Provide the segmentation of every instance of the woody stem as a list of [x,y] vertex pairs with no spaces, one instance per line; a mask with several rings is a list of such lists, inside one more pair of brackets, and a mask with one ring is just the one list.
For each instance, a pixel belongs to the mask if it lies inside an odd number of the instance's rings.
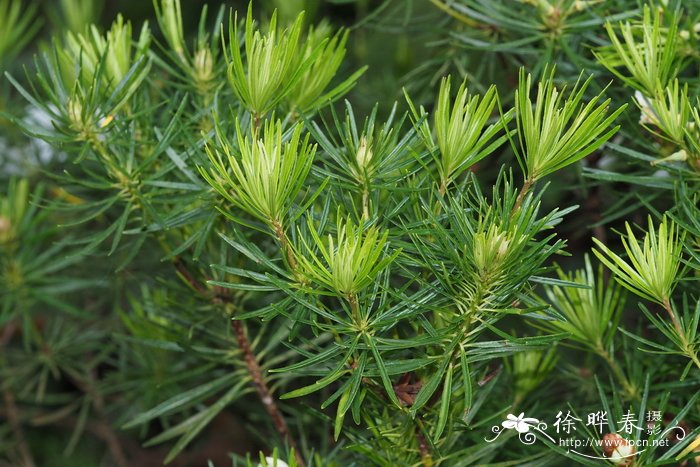
[[684,340],[685,334],[673,310],[669,299],[665,298],[663,301],[663,307],[670,317],[675,328],[679,336]]
[[268,415],[272,421],[276,430],[280,435],[294,451],[297,463],[300,467],[304,467],[305,463],[293,437],[292,437],[285,419],[278,407],[263,376],[263,371],[260,366],[255,355],[252,350],[245,330],[243,322],[233,319],[232,325],[237,342],[239,347],[243,353],[245,363],[252,380],[257,393]]
[[273,230],[283,252],[286,256],[288,264],[292,272],[296,272],[298,265],[296,258],[287,238],[283,227],[280,221],[276,220],[273,220],[272,223]]
[[[11,431],[14,437],[15,444],[22,467],[33,467],[36,465],[25,438],[21,418],[20,411],[16,403],[13,391],[9,385],[2,388],[3,401],[6,408],[6,417]],[[6,345],[11,339],[17,328],[17,323],[11,320],[5,327],[0,337],[0,350],[3,350]]]
[[533,184],[534,184],[534,180],[530,177],[525,180],[524,184],[519,193],[515,203],[511,214],[514,214],[518,210],[519,210],[525,197],[530,190]]
[[700,369],[700,360],[692,345],[688,341],[687,337],[671,305],[670,299],[666,298],[662,302],[663,307],[670,317],[682,345],[682,349],[685,355],[692,360],[695,365]]
[[[232,326],[237,344],[243,354],[245,365],[259,398],[279,435],[285,440],[290,448],[294,450],[296,460],[299,467],[305,467],[306,465],[296,442],[292,436],[284,417],[279,409],[275,400],[264,378],[264,373],[250,344],[243,322],[233,319]],[[189,270],[180,258],[175,258],[174,265],[181,277],[201,295],[210,296],[210,291],[203,283],[196,279],[195,275]],[[210,299],[215,305],[222,306],[231,314],[233,307],[229,297],[214,296]]]

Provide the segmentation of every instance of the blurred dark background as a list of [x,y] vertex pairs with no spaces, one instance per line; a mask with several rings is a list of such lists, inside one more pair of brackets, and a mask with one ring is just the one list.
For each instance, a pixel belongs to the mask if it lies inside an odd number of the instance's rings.
[[[473,92],[482,92],[489,83],[497,84],[505,107],[510,104],[510,96],[517,82],[516,66],[538,60],[539,56],[518,57],[510,62],[505,53],[494,58],[484,58],[485,52],[458,46],[449,39],[450,34],[468,31],[468,26],[460,24],[426,0],[252,0],[254,16],[264,22],[276,8],[282,22],[291,22],[301,10],[306,11],[306,23],[313,24],[328,20],[335,27],[351,28],[347,55],[339,76],[345,76],[364,65],[370,66],[346,99],[351,101],[357,117],[367,115],[376,102],[380,105],[379,118],[387,115],[395,100],[404,110],[403,87],[407,89],[415,103],[430,106],[436,93],[440,77],[450,73],[459,79],[466,77]],[[157,41],[161,39],[151,0],[23,0],[23,5],[35,20],[36,33],[12,60],[0,66],[0,73],[7,71],[22,81],[24,65],[31,70],[34,54],[68,31],[82,32],[91,24],[97,24],[101,30],[107,29],[119,13],[130,20],[136,32],[147,20]],[[604,198],[601,193],[585,189],[571,190],[580,183],[580,169],[576,168],[557,175],[545,201],[544,211],[555,205],[581,204],[582,208],[560,227],[563,236],[569,240],[569,251],[581,253],[590,249],[590,225],[599,220]],[[228,465],[226,453],[230,450],[241,454],[258,449],[255,441],[248,438],[237,414],[227,410],[219,416],[183,455],[179,456],[171,466],[203,466],[210,458],[214,465]],[[98,466],[104,447],[86,437],[70,457],[61,456],[71,429],[51,431],[46,429],[28,432],[30,445],[37,454],[37,461],[42,467]],[[224,7],[227,15],[230,7],[244,14],[249,1],[216,1],[182,0],[185,34],[191,37],[197,28],[202,6],[207,4],[212,23],[219,8]],[[140,449],[141,440],[148,439],[147,433],[140,433],[141,438],[125,438],[128,451],[140,455],[132,465],[160,465],[169,446]],[[0,163],[7,154],[6,147],[21,147],[30,141],[16,127],[0,117]],[[24,111],[26,104],[3,76],[0,80],[0,112],[6,110],[16,115]],[[502,163],[515,165],[510,152],[504,151],[499,157],[479,165],[477,170],[487,192]],[[0,183],[4,182],[2,165],[0,164]],[[605,235],[600,228],[596,235]]]
[[[369,69],[349,98],[361,110],[367,110],[379,100],[387,110],[391,107],[390,96],[403,101],[401,87],[408,83],[407,74],[421,67],[431,55],[431,50],[435,37],[433,33],[449,23],[449,17],[426,1],[413,0],[251,0],[254,16],[264,22],[276,9],[282,22],[291,22],[300,11],[305,11],[307,25],[329,20],[333,26],[352,28],[352,34],[348,44],[348,53],[344,65],[349,71],[368,64]],[[53,37],[62,35],[66,30],[83,31],[90,23],[106,30],[119,13],[131,21],[135,30],[147,20],[156,38],[162,37],[157,28],[152,1],[147,0],[40,0],[36,2],[26,0],[27,5],[37,3],[36,20],[42,24],[38,34],[5,71],[15,72],[30,60],[34,52]],[[186,35],[195,32],[202,7],[208,5],[210,22],[214,20],[215,14],[222,6],[228,16],[229,8],[245,13],[249,1],[200,1],[182,1],[182,8]],[[412,79],[415,89],[420,90],[425,88]],[[437,76],[433,76],[432,84],[437,83]]]

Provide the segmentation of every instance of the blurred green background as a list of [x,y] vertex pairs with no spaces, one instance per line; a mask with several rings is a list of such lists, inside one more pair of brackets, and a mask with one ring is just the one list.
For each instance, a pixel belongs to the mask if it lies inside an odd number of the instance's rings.
[[[394,101],[404,110],[403,87],[407,90],[415,103],[430,106],[435,96],[440,77],[451,73],[459,79],[466,77],[473,92],[482,92],[490,84],[497,84],[506,107],[517,82],[517,66],[524,64],[530,69],[537,68],[532,64],[545,59],[544,55],[511,54],[487,55],[493,52],[460,46],[451,35],[468,31],[469,26],[456,21],[426,0],[253,0],[254,15],[264,22],[276,8],[283,22],[290,21],[303,9],[307,12],[306,20],[310,25],[326,20],[336,27],[347,27],[351,29],[347,55],[339,75],[344,76],[364,65],[370,67],[347,97],[358,116],[366,115],[377,102],[380,120],[389,112]],[[157,41],[162,37],[157,27],[151,0],[24,0],[22,18],[29,18],[26,41],[9,60],[0,61],[0,71],[10,73],[21,80],[24,66],[31,70],[34,54],[67,31],[82,31],[90,24],[98,24],[104,31],[120,13],[138,29],[144,21],[148,21]],[[581,253],[590,249],[590,225],[599,219],[605,193],[595,191],[593,197],[586,187],[580,187],[581,171],[577,168],[556,175],[545,202],[544,210],[556,205],[582,204],[582,208],[559,228],[569,241],[569,249],[580,262]],[[240,418],[230,411],[221,414],[193,444],[190,449],[171,464],[175,466],[204,465],[209,458],[216,465],[227,465],[227,451],[243,453],[261,448],[247,437]],[[27,429],[28,441],[40,466],[98,466],[103,458],[103,444],[86,435],[70,456],[61,455],[71,436],[72,426],[65,429]],[[7,148],[18,148],[25,158],[42,151],[15,127],[0,117],[0,183],[4,183],[3,160],[9,158]],[[182,1],[185,34],[194,35],[202,5],[209,4],[211,22],[221,6],[244,12],[248,1],[209,2]],[[133,465],[160,465],[169,446],[140,449],[140,440],[125,434],[126,447],[132,453],[140,453]],[[3,77],[0,81],[0,111],[6,110],[16,115],[24,111],[26,104]],[[505,150],[498,159],[479,167],[479,175],[486,187],[498,172],[498,168],[512,155]],[[629,111],[627,117],[636,126],[638,114]],[[558,71],[572,72],[562,63]],[[149,434],[141,433],[141,439],[147,439]],[[625,3],[615,0],[606,4]],[[237,440],[237,445],[231,445],[231,440]]]

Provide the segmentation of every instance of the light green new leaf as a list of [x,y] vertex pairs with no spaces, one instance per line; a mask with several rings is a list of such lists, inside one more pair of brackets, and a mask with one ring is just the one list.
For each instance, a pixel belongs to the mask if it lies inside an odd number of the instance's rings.
[[654,98],[649,101],[647,107],[644,106],[646,99],[637,95],[637,101],[642,100],[642,115],[641,122],[647,124],[652,124],[658,127],[662,131],[662,136],[679,145],[683,145],[685,135],[688,130],[691,119],[691,110],[692,106],[688,97],[688,85],[680,86],[679,81],[676,79],[667,87],[657,93]]
[[252,138],[245,136],[238,123],[236,123],[238,143],[236,148],[229,142],[218,125],[216,130],[218,147],[207,143],[206,151],[213,166],[210,170],[200,167],[200,172],[210,185],[225,199],[254,217],[266,223],[275,231],[279,231],[286,215],[304,185],[314,159],[316,146],[309,144],[309,134],[302,138],[302,123],[295,125],[289,139],[284,142],[281,121],[273,119],[266,121],[261,137],[254,134]]
[[385,254],[389,231],[380,232],[376,227],[365,228],[349,219],[343,219],[339,217],[336,236],[328,235],[325,243],[310,218],[308,222],[309,230],[314,241],[314,246],[309,245],[300,234],[303,248],[299,248],[297,256],[301,269],[311,282],[326,290],[351,299],[359,292],[374,282],[375,278],[399,255],[400,249],[390,254]]
[[599,266],[597,274],[595,274],[589,258],[586,254],[585,259],[585,267],[568,274],[559,269],[558,274],[561,279],[579,284],[584,287],[556,286],[546,286],[545,290],[548,300],[552,305],[566,320],[560,321],[542,321],[542,325],[554,331],[570,333],[570,338],[593,349],[605,349],[611,340],[625,304],[626,294],[619,284],[613,282],[608,284],[604,281],[602,265]]
[[[620,38],[611,23],[605,24],[612,45],[598,49],[595,55],[598,61],[626,84],[650,96],[656,95],[657,91],[666,87],[678,73],[677,46],[677,32],[678,18],[672,18],[667,29],[662,26],[662,12],[657,10],[652,11],[649,5],[645,5],[642,24],[619,23]],[[630,76],[623,75],[617,68],[624,67]]]
[[297,54],[296,67],[302,67],[309,58],[313,59],[308,65],[285,99],[292,111],[307,114],[312,113],[348,92],[368,67],[363,67],[354,73],[341,83],[327,91],[326,90],[340,68],[346,53],[345,47],[348,36],[348,31],[339,31],[332,37],[327,23],[322,23],[318,27],[309,29],[306,40],[301,42],[301,46]]
[[[133,66],[142,57],[146,57],[151,37],[148,23],[144,23],[136,43],[132,38],[132,27],[129,21],[124,22],[123,16],[119,15],[106,34],[102,35],[96,26],[92,25],[88,30],[81,34],[67,33],[65,41],[65,47],[59,48],[58,53],[62,72],[65,80],[69,83],[76,81],[82,88],[89,89],[92,83],[93,77],[97,75],[101,78],[103,86],[106,90],[112,91],[127,78]],[[103,73],[97,73],[99,68]]]
[[224,42],[224,55],[227,65],[227,77],[234,92],[246,108],[259,118],[275,107],[287,94],[298,81],[303,71],[321,50],[317,47],[315,52],[300,63],[296,59],[303,22],[303,13],[299,14],[290,29],[279,29],[277,23],[277,12],[273,13],[267,33],[263,33],[254,27],[251,2],[249,6],[245,23],[244,51],[239,39],[237,14],[230,20],[229,31],[229,48]]
[[626,223],[627,236],[622,236],[622,242],[628,256],[627,261],[615,253],[597,239],[593,239],[598,249],[594,251],[595,255],[613,272],[622,285],[637,295],[663,305],[669,301],[678,276],[682,255],[683,235],[679,233],[674,222],[664,217],[658,228],[658,235],[650,216],[649,221],[649,229],[645,236],[641,247],[630,225]]
[[[25,2],[21,0],[0,0],[0,70],[33,38],[41,26],[41,21],[35,17],[38,4],[33,2]],[[23,12],[22,7],[24,3],[26,3],[26,7]]]
[[435,139],[425,118],[426,114],[422,106],[418,112],[407,94],[407,101],[411,110],[414,123],[419,125],[417,129],[428,149],[432,152],[437,148],[439,155],[434,155],[440,179],[440,188],[443,193],[456,177],[491,153],[506,141],[506,135],[494,139],[511,117],[510,113],[505,115],[503,119],[487,126],[498,100],[496,87],[491,85],[482,98],[478,95],[470,95],[465,83],[461,84],[453,102],[451,96],[451,77],[442,78],[434,118]]
[[566,98],[563,90],[558,90],[554,85],[554,68],[544,72],[545,80],[538,82],[536,99],[533,105],[530,95],[532,77],[521,68],[520,73],[519,86],[515,96],[516,117],[521,150],[527,172],[526,177],[532,182],[580,160],[600,147],[617,132],[619,126],[610,128],[611,124],[626,107],[626,104],[609,114],[610,98],[600,103],[602,92],[588,102],[584,102],[584,94],[591,82],[592,76],[581,84],[581,76]]

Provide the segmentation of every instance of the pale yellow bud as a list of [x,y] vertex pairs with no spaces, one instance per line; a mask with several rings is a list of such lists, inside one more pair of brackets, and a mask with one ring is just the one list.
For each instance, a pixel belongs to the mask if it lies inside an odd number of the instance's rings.
[[206,47],[198,50],[194,57],[194,77],[197,82],[202,83],[207,83],[213,78],[214,68],[213,57],[210,50]]
[[498,247],[497,254],[497,259],[501,259],[502,258],[506,255],[510,241],[506,239],[503,239],[500,243]]
[[670,155],[664,158],[657,160],[651,162],[651,165],[656,165],[662,162],[684,162],[689,158],[687,153],[684,149],[680,149],[682,150],[677,151]]
[[657,125],[657,118],[654,111],[649,99],[640,92],[636,90],[635,95],[635,99],[640,107],[641,113],[639,123],[643,125]]
[[474,236],[473,251],[475,264],[478,270],[482,272],[493,269],[507,256],[511,242],[505,233],[500,231],[497,226],[492,225],[485,231],[479,232]]
[[[288,467],[288,464],[282,460],[273,458],[274,457],[266,457],[265,460],[266,467]],[[259,467],[263,467],[263,464],[258,464]]]
[[80,130],[84,128],[84,122],[82,112],[82,103],[78,99],[72,98],[68,102],[66,107],[69,120],[74,128]]
[[364,136],[360,139],[360,143],[356,155],[356,160],[357,164],[360,169],[366,169],[369,163],[371,162],[373,155],[371,148],[367,141],[367,140]]
[[545,15],[552,15],[555,11],[555,7],[547,0],[539,0],[538,3],[539,8],[543,11]]
[[616,433],[607,433],[603,438],[603,451],[610,461],[617,465],[623,466],[630,465],[636,452],[635,446],[627,440]]
[[574,7],[575,11],[580,12],[585,10],[591,6],[594,2],[583,0],[576,0],[574,4]]

